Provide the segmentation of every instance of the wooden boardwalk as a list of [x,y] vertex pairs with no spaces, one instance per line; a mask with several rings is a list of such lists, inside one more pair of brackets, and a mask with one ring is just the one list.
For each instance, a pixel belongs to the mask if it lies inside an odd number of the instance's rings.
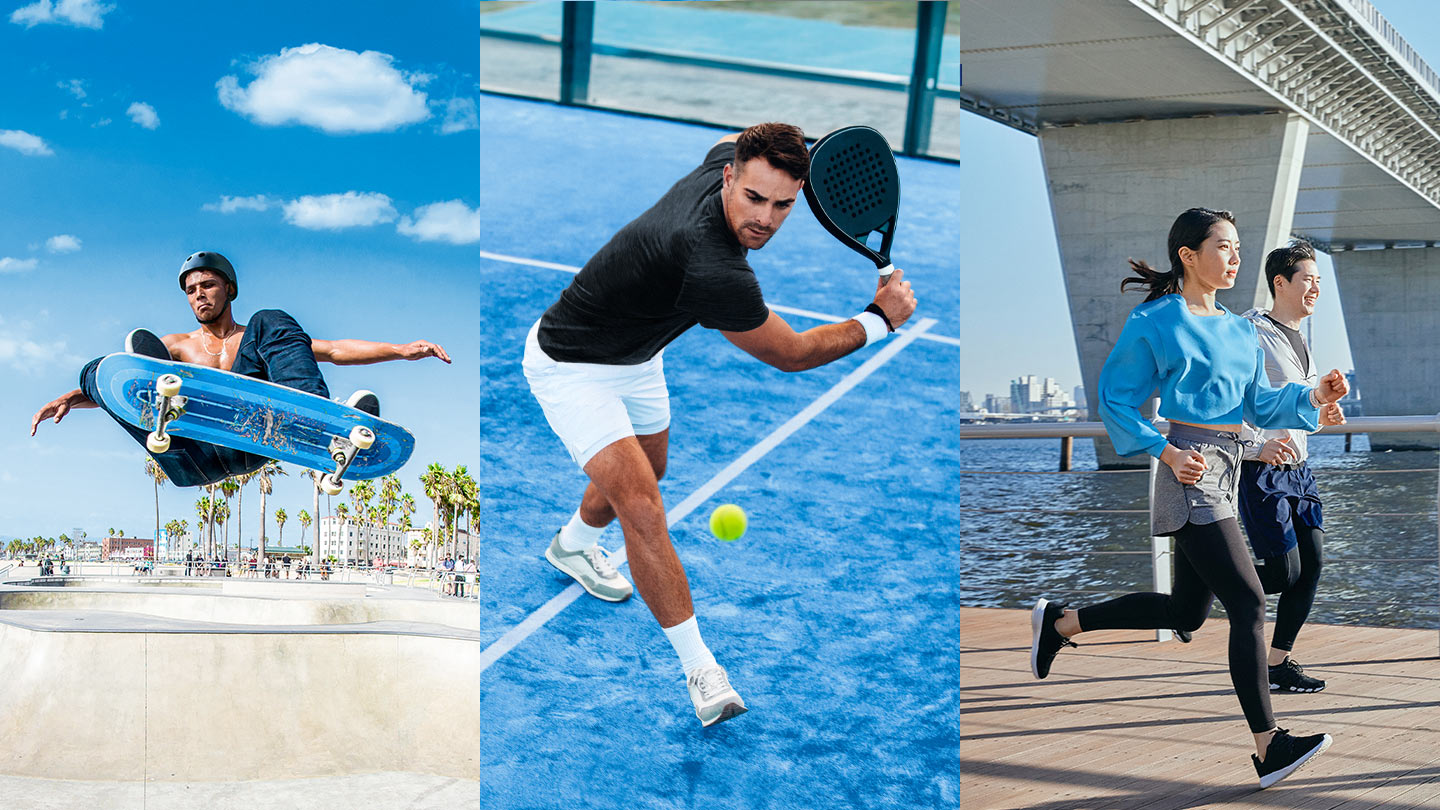
[[1175,810],[1190,808],[1308,808],[1315,810],[1440,810],[1440,666],[1436,631],[1309,625],[1300,633],[1296,656],[1308,673],[1329,682],[1324,693],[1273,695],[1278,724],[1298,734],[1328,732],[1335,738],[1334,746],[1279,784],[1261,792],[1249,757],[1254,748],[1226,669],[1227,624],[1213,617],[1188,644],[1155,642],[1153,632],[1105,631],[1082,635],[1079,649],[1063,649],[1046,681],[1036,681],[1029,670],[1029,611],[965,608],[961,610],[961,807],[965,810]]

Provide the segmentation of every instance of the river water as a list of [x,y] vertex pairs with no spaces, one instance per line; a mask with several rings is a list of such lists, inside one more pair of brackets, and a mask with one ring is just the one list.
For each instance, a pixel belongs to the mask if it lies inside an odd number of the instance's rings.
[[[1058,469],[1060,439],[961,441],[962,605],[1028,609],[1038,595],[1082,605],[1134,590],[1152,590],[1147,510],[1148,475],[1144,471],[1096,473],[1092,441],[1076,439],[1073,468],[1090,474],[1028,475],[975,473],[1001,471],[1053,472]],[[1344,453],[1344,436],[1312,436],[1310,461],[1324,502],[1326,528],[1325,565],[1310,622],[1399,627],[1434,628],[1439,620],[1436,523],[1437,457],[1435,451],[1369,452],[1367,437],[1356,435],[1351,453]],[[1101,513],[1069,514],[1036,510],[1115,510]],[[1129,552],[1120,554],[1088,554],[1084,552]],[[1275,600],[1268,599],[1272,618]]]

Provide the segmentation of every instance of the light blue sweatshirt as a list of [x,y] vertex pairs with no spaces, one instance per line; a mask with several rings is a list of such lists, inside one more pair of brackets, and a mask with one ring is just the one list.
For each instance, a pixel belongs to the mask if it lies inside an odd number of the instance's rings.
[[1158,414],[1167,419],[1205,425],[1249,423],[1264,428],[1294,428],[1314,431],[1318,426],[1318,411],[1309,401],[1310,386],[1292,383],[1278,389],[1270,388],[1254,325],[1217,304],[1223,314],[1212,316],[1193,315],[1180,295],[1174,293],[1136,307],[1127,320],[1120,337],[1102,369],[1099,382],[1099,414],[1118,453],[1127,456],[1145,452],[1159,459],[1167,441],[1138,410],[1158,390],[1161,403]]

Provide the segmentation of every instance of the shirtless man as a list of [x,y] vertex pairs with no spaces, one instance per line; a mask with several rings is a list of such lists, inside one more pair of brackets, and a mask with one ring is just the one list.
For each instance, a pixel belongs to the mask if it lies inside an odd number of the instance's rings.
[[[238,294],[238,282],[232,264],[219,253],[204,251],[190,255],[179,272],[179,283],[200,326],[195,331],[158,337],[144,329],[136,329],[127,337],[125,351],[231,371],[329,398],[329,391],[316,363],[354,365],[435,357],[448,364],[452,361],[439,345],[422,340],[404,344],[381,343],[361,340],[312,340],[292,317],[280,310],[257,310],[246,325],[235,322],[231,305]],[[176,486],[206,485],[259,468],[265,459],[255,455],[175,436],[170,451],[153,457]],[[82,369],[79,387],[44,405],[32,420],[31,437],[46,418],[58,423],[73,409],[102,407],[94,377],[101,358],[97,358]],[[379,402],[372,392],[361,390],[352,394],[345,404],[379,416]],[[112,415],[143,446],[147,432]]]

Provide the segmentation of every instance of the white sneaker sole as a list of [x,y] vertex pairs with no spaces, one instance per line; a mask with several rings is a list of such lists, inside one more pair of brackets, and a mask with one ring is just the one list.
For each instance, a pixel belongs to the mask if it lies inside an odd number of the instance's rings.
[[1031,618],[1032,628],[1032,646],[1030,659],[1032,674],[1036,679],[1041,679],[1038,667],[1038,651],[1045,612],[1049,602],[1044,598],[1040,598],[1033,609]]
[[1287,777],[1303,765],[1329,748],[1333,741],[1331,735],[1325,734],[1320,744],[1295,762],[1284,768],[1260,778],[1260,785],[1262,789],[1267,788]]
[[560,572],[565,574],[582,586],[585,591],[596,598],[609,602],[616,603],[626,601],[631,595],[633,591],[622,596],[611,596],[597,592],[587,585],[584,580],[563,567],[552,555],[551,549],[547,547],[544,555],[547,561]]
[[[731,719],[747,712],[748,708],[741,703],[737,702],[729,702],[722,707],[720,713],[707,722],[697,713],[697,718],[701,720],[703,727],[709,727]],[[739,701],[738,694],[736,700]]]

